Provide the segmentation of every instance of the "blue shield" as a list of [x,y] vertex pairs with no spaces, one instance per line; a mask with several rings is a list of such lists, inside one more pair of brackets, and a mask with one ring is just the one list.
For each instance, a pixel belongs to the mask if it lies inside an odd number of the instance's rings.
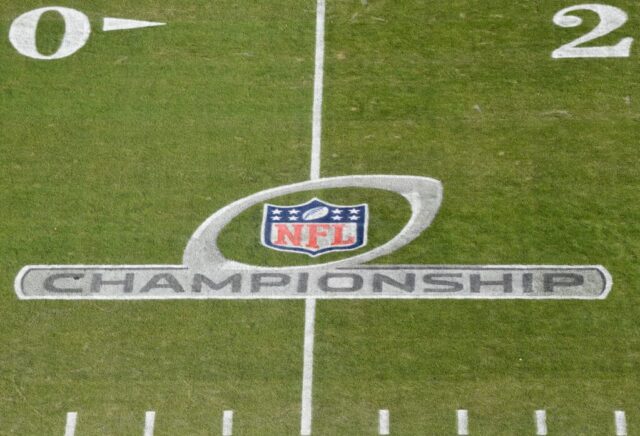
[[306,203],[287,206],[265,204],[264,208],[261,238],[263,245],[274,250],[303,253],[312,256],[318,256],[329,252],[354,250],[366,245],[368,224],[368,204],[350,205],[337,205],[325,202],[316,197]]

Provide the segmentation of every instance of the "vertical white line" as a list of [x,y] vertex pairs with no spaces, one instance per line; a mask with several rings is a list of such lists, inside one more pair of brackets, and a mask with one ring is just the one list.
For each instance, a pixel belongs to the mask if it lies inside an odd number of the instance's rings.
[[536,410],[535,413],[536,431],[536,435],[539,436],[546,436],[547,434],[546,411],[544,410]]
[[314,85],[312,120],[312,143],[311,156],[310,179],[315,180],[320,178],[321,133],[322,119],[323,86],[324,66],[324,56],[325,10],[325,0],[317,0],[316,23],[315,60]]
[[[323,83],[324,71],[324,58],[325,44],[324,40],[325,26],[326,0],[317,0],[316,14],[315,61],[312,118],[312,142],[310,172],[310,180],[320,179],[321,132],[322,122]],[[301,426],[300,435],[305,436],[311,435],[312,409],[313,356],[315,328],[315,316],[316,300],[308,297],[305,301],[305,324],[303,352],[303,370],[301,416]]]
[[74,436],[75,434],[77,418],[77,412],[68,412],[66,416],[65,436]]
[[316,302],[315,298],[307,298],[305,301],[305,316],[304,339],[303,364],[302,396],[301,417],[301,428],[300,435],[307,436],[311,435],[312,407],[312,392],[313,370],[313,360],[314,338],[315,314]]
[[380,411],[379,409],[379,435],[389,435],[390,433],[389,416],[389,410],[385,409],[381,409]]
[[459,436],[469,436],[468,427],[468,411],[460,408],[457,412],[457,430]]
[[623,411],[616,411],[614,412],[615,420],[616,432],[616,436],[627,436],[627,425],[626,421],[625,412]]
[[144,434],[144,436],[153,436],[154,431],[155,419],[155,411],[147,411],[145,415]]
[[223,412],[222,435],[223,436],[232,436],[233,420],[233,411],[231,410],[226,410]]

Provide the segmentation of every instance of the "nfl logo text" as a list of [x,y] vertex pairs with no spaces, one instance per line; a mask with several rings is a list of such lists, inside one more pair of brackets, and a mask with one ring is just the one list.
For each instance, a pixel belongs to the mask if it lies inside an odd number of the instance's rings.
[[368,224],[368,204],[350,205],[336,205],[314,198],[306,203],[288,206],[265,204],[264,208],[261,238],[263,245],[274,250],[303,253],[312,256],[318,256],[329,252],[354,250],[366,245]]

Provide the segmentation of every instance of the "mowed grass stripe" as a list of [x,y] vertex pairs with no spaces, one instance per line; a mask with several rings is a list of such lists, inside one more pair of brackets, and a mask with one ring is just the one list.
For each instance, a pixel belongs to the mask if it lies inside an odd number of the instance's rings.
[[[230,202],[253,192],[287,182],[305,180],[308,175],[313,64],[314,9],[305,2],[284,0],[268,4],[223,2],[157,3],[152,2],[69,4],[89,15],[94,31],[87,45],[72,57],[56,62],[39,62],[19,56],[8,43],[0,47],[3,103],[0,116],[6,121],[0,135],[0,198],[5,206],[0,213],[2,304],[0,399],[0,434],[41,435],[64,427],[64,414],[70,409],[79,412],[78,435],[141,434],[144,411],[153,410],[158,414],[154,434],[211,434],[215,412],[231,407],[246,419],[237,424],[237,434],[277,434],[298,432],[302,354],[303,306],[298,302],[231,302],[213,305],[152,302],[148,304],[86,303],[25,304],[17,301],[12,289],[13,277],[22,265],[32,263],[178,263],[191,232],[211,213]],[[130,17],[167,22],[166,27],[136,31],[104,33],[97,31],[102,16]],[[6,5],[0,9],[5,36],[12,19],[32,5],[22,3],[19,8]],[[42,31],[60,31],[55,25]]]
[[[393,434],[452,434],[454,423],[451,410],[469,409],[471,434],[502,435],[533,433],[531,411],[544,407],[549,413],[549,428],[560,434],[614,434],[611,412],[617,406],[632,414],[640,391],[634,369],[638,346],[637,295],[638,212],[638,152],[634,131],[639,115],[636,100],[640,99],[634,77],[640,58],[558,62],[549,58],[552,50],[589,30],[598,19],[589,16],[573,33],[555,29],[550,17],[567,4],[554,1],[533,4],[457,2],[330,2],[328,9],[323,167],[328,175],[362,173],[423,175],[443,180],[445,200],[432,226],[412,244],[383,259],[381,263],[480,264],[603,264],[613,273],[614,285],[608,300],[596,303],[486,302],[328,302],[318,307],[316,375],[316,430],[321,434],[375,433],[375,412],[381,403],[393,409]],[[625,1],[617,5],[637,19],[638,6]],[[629,27],[601,42],[607,44],[635,31]]]

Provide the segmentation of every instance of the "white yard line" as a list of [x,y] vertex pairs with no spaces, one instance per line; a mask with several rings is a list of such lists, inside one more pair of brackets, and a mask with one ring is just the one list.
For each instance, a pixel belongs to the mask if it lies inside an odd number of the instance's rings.
[[[316,17],[315,63],[312,118],[312,140],[310,174],[310,180],[320,179],[321,144],[323,89],[324,61],[325,41],[324,43],[326,0],[317,0]],[[303,369],[300,435],[305,436],[311,435],[312,417],[313,356],[314,345],[316,300],[308,297],[305,301],[305,317],[303,363]]]
[[233,411],[231,410],[226,410],[223,412],[222,435],[223,436],[232,436],[233,422]]
[[468,424],[468,411],[460,408],[457,412],[457,427],[458,435],[465,436],[469,435]]
[[155,411],[147,411],[145,415],[144,433],[144,436],[153,436],[154,431],[155,419]]
[[536,431],[536,435],[539,436],[546,436],[548,433],[547,434],[546,411],[544,410],[536,410],[535,413]]
[[616,432],[616,436],[627,436],[627,426],[625,412],[623,411],[616,411],[614,412],[615,420]]
[[322,118],[323,85],[324,67],[324,44],[325,22],[325,0],[317,0],[316,25],[315,65],[314,82],[313,106],[312,119],[312,143],[311,158],[310,179],[315,180],[320,178],[321,132]]
[[379,435],[386,435],[384,436],[390,435],[389,410],[385,409],[381,409],[380,411],[379,409]]
[[74,436],[75,434],[77,419],[77,412],[68,412],[66,417],[65,436]]
[[311,435],[312,409],[312,394],[313,372],[313,357],[314,341],[315,319],[316,300],[312,298],[305,299],[305,316],[304,339],[303,366],[302,395],[301,418],[301,428],[300,435],[307,436]]

